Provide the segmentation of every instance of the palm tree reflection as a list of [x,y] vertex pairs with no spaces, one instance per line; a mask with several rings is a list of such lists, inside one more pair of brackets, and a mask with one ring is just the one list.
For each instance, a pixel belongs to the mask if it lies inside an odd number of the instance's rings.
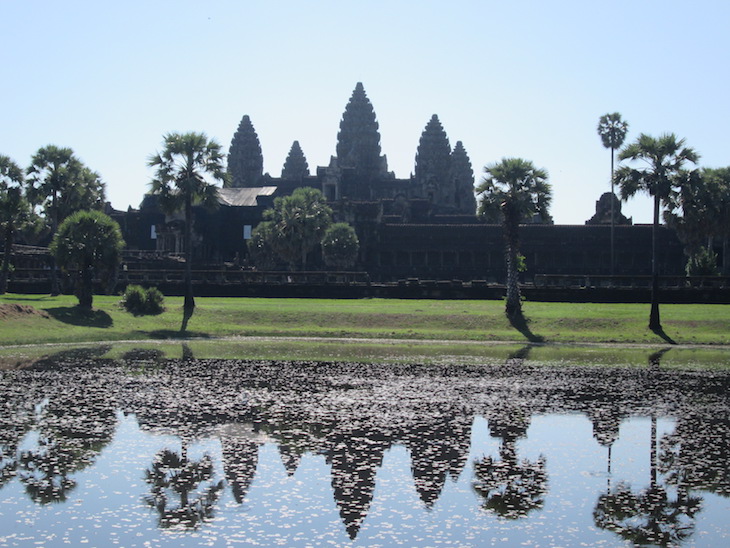
[[[624,539],[638,545],[655,544],[663,546],[680,544],[688,539],[694,532],[694,515],[701,510],[702,498],[690,496],[687,486],[683,482],[677,483],[676,498],[670,499],[668,492],[658,483],[657,454],[657,413],[652,409],[651,416],[650,439],[650,486],[636,494],[627,483],[623,483],[599,497],[594,510],[594,523],[600,528],[610,530]],[[647,388],[651,388],[654,383],[651,372],[658,371],[664,350],[651,355],[649,359],[650,373],[647,377]]]
[[499,461],[487,455],[474,463],[476,479],[473,483],[473,488],[484,500],[481,508],[507,519],[515,519],[525,517],[531,511],[542,507],[547,489],[546,461],[542,456],[535,461],[517,459],[516,441],[525,435],[530,422],[529,412],[516,406],[505,405],[489,421],[490,435],[501,438]]
[[150,486],[150,494],[143,500],[158,512],[158,527],[165,528],[178,527],[194,528],[213,517],[215,504],[223,487],[223,480],[213,484],[212,480],[214,473],[212,459],[206,454],[199,460],[189,460],[184,443],[180,453],[167,449],[160,451],[156,456],[151,467],[145,473],[145,480]]

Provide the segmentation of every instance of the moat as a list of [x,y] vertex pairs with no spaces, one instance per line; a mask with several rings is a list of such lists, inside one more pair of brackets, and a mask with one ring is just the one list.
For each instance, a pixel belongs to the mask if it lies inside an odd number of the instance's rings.
[[484,365],[379,365],[166,358],[158,350],[137,350],[115,359],[99,358],[103,351],[61,351],[24,369],[0,371],[0,546],[120,545],[125,546],[236,545],[286,546],[337,545],[355,546],[616,545],[638,543],[653,545],[716,546],[728,544],[730,497],[730,371],[668,370],[661,367],[661,351],[633,367],[549,366],[531,363],[518,351],[503,362]]

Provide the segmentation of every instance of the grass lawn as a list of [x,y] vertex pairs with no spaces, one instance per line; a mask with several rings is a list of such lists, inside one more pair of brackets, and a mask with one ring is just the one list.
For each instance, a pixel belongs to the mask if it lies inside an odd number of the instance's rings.
[[[485,359],[490,352],[499,362],[526,345],[531,345],[532,353],[553,361],[564,359],[555,355],[559,346],[620,343],[624,353],[635,352],[626,346],[715,345],[714,354],[721,357],[730,352],[719,346],[730,345],[730,305],[661,305],[663,333],[654,333],[648,329],[649,304],[524,303],[525,323],[513,325],[504,316],[502,301],[414,300],[365,299],[361,300],[230,298],[197,298],[195,313],[182,334],[182,297],[165,298],[166,311],[158,316],[133,316],[119,307],[119,296],[94,296],[94,311],[85,314],[77,308],[75,296],[9,295],[0,296],[0,349],[18,345],[42,345],[50,343],[79,343],[133,341],[137,347],[142,342],[176,341],[172,348],[180,348],[180,341],[194,339],[198,354],[221,357],[225,354],[250,357],[293,359],[341,359],[380,360],[388,358],[413,359],[427,357],[438,360],[469,361],[476,355]],[[316,340],[298,341],[297,336]],[[214,340],[220,338],[232,339],[226,342]],[[618,355],[614,345],[612,355]]]

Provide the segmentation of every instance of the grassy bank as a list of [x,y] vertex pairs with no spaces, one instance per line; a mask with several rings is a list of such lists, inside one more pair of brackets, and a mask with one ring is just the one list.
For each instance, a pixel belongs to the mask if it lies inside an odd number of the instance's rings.
[[196,311],[182,335],[182,298],[166,297],[166,312],[157,316],[133,316],[119,307],[119,297],[95,296],[93,313],[84,313],[76,307],[76,299],[70,296],[24,295],[0,295],[0,304],[16,304],[25,306],[25,312],[9,311],[0,316],[0,346],[43,343],[136,340],[155,340],[185,337],[192,338],[212,338],[238,336],[409,339],[423,340],[545,342],[550,343],[609,343],[730,345],[730,305],[661,305],[663,333],[652,332],[647,328],[649,306],[643,304],[525,303],[526,322],[513,325],[504,317],[502,301],[381,300],[377,299],[353,300],[233,298],[198,298]]
[[730,344],[730,306],[668,305],[662,307],[664,333],[653,333],[646,328],[648,309],[646,305],[607,305],[544,303],[525,303],[526,324],[511,325],[504,316],[501,301],[321,300],[222,298],[201,298],[185,333],[180,332],[182,321],[182,299],[167,298],[167,310],[159,316],[135,317],[120,309],[117,297],[96,297],[93,313],[80,312],[73,297],[63,296],[9,295],[0,298],[0,367],[21,367],[48,356],[85,355],[114,358],[132,356],[384,362],[504,364],[518,358],[542,364],[618,365],[644,367],[660,355],[662,367],[730,369],[730,353],[724,345]]

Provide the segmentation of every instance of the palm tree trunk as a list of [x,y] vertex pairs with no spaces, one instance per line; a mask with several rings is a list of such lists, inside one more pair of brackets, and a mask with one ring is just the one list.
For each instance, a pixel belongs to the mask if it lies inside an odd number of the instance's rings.
[[80,307],[88,310],[92,310],[93,300],[93,281],[92,268],[89,264],[81,268],[78,294],[79,304]]
[[192,261],[193,257],[192,248],[192,197],[188,194],[185,201],[185,227],[184,238],[185,256],[186,262],[185,267],[184,312],[191,315],[195,307],[192,282]]
[[6,229],[4,241],[4,250],[2,266],[0,270],[0,294],[5,294],[7,290],[7,286],[10,264],[10,258],[12,250],[13,240],[13,231],[11,226],[7,226]]
[[[51,296],[56,296],[60,294],[60,286],[57,274],[57,270],[55,257],[51,254],[50,259],[50,274]],[[55,236],[55,234],[58,229],[57,193],[55,188],[52,193],[52,236]]]
[[513,205],[507,202],[502,207],[504,219],[504,234],[506,246],[506,265],[507,269],[506,290],[506,304],[505,311],[508,317],[515,317],[521,314],[521,297],[518,282],[518,274],[517,270],[518,258],[518,232],[519,218]]
[[654,200],[654,206],[652,232],[652,271],[651,294],[651,307],[649,323],[649,329],[656,331],[661,329],[659,306],[659,291],[658,276],[657,253],[657,241],[656,243],[659,221],[660,197],[655,193]]

